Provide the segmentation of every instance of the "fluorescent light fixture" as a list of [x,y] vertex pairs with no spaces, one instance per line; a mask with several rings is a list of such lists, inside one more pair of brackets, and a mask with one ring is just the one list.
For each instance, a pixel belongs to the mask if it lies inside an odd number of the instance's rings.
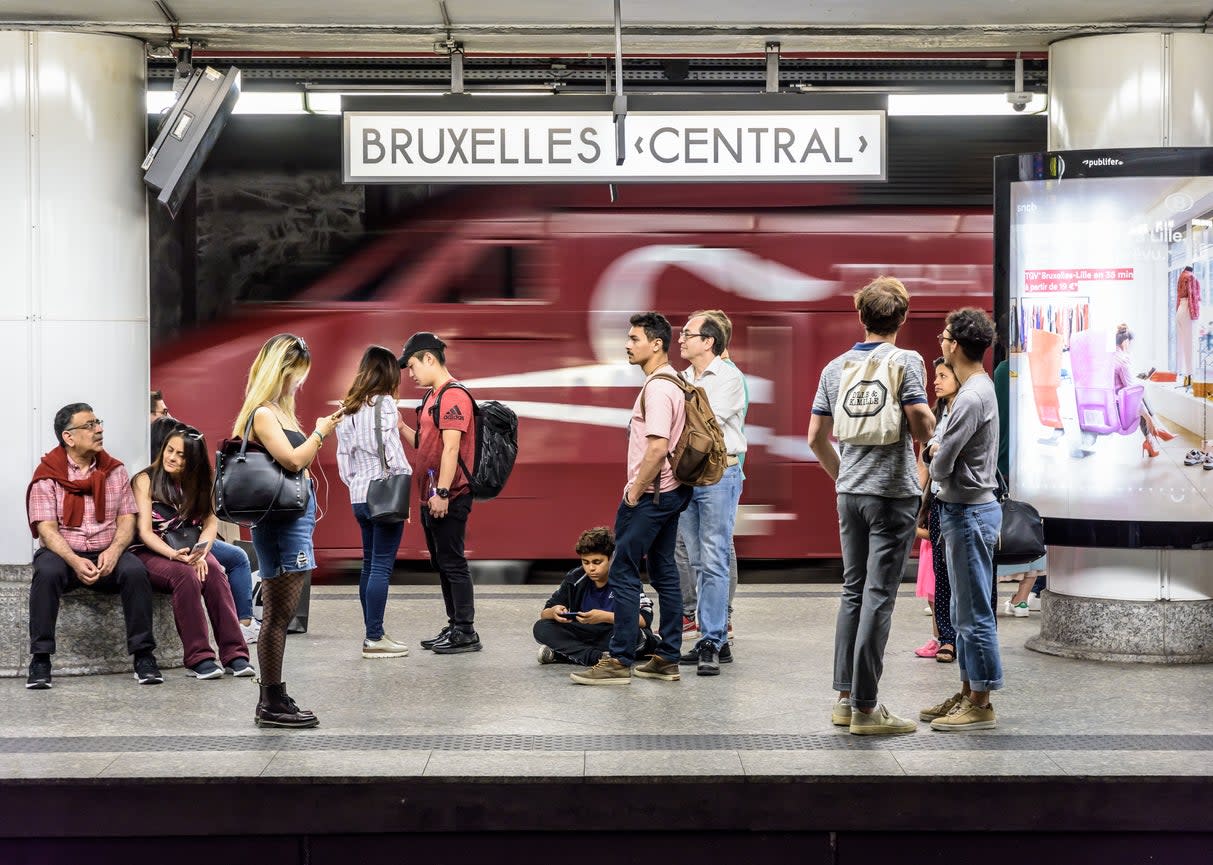
[[[312,113],[340,113],[340,98],[338,94],[309,94],[306,106],[303,91],[242,91],[233,113],[240,114],[281,115]],[[174,105],[176,96],[173,92],[164,90],[148,90],[147,95],[147,109],[149,114],[158,114]]]
[[1016,112],[1003,93],[960,94],[893,94],[888,95],[888,112],[889,116],[934,115],[961,116],[1030,114],[1043,112],[1048,107],[1045,94],[1033,94],[1031,101],[1022,112]]

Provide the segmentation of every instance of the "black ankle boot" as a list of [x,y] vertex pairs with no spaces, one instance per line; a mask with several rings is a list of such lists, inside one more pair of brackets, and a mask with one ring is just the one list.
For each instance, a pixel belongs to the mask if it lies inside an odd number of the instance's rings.
[[255,724],[260,727],[304,728],[317,726],[319,722],[315,714],[301,712],[287,694],[284,682],[267,685],[263,683],[260,687],[260,697],[255,714]]

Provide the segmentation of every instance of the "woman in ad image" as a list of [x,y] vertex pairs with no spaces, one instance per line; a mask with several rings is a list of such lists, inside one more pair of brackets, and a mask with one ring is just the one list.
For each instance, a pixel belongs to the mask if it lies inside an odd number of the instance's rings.
[[1199,317],[1201,287],[1195,276],[1192,266],[1186,266],[1178,278],[1176,294],[1177,296],[1175,314],[1176,326],[1176,352],[1177,370],[1180,375],[1190,374],[1194,372],[1192,360],[1193,332],[1193,324]]
[[[1117,393],[1128,387],[1138,385],[1132,371],[1130,352],[1134,337],[1127,324],[1122,323],[1117,328],[1115,339],[1116,349],[1114,356],[1115,370],[1115,386]],[[1151,458],[1158,456],[1158,440],[1168,441],[1174,438],[1174,434],[1164,428],[1156,422],[1148,405],[1143,398],[1140,404],[1140,427],[1144,438],[1142,445],[1143,454]]]

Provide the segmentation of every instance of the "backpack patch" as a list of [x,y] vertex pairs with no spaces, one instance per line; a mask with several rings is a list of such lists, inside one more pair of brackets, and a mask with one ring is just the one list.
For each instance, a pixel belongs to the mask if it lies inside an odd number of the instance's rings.
[[840,443],[863,446],[889,445],[901,441],[904,415],[898,398],[904,379],[907,354],[895,348],[885,351],[878,348],[870,352],[866,358],[845,360],[841,373],[836,410],[834,414],[834,433]]

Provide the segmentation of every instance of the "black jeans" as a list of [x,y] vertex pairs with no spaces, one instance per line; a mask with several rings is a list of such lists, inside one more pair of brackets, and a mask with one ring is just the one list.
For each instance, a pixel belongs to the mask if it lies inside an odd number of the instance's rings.
[[473,499],[470,492],[450,500],[447,515],[439,520],[431,516],[424,502],[421,507],[422,523],[433,567],[439,572],[441,588],[449,624],[455,631],[470,632],[474,630],[474,590],[465,553],[464,539]]
[[[575,664],[588,667],[595,665],[609,646],[614,626],[610,623],[588,624],[574,622],[563,623],[548,619],[538,619],[533,626],[533,634],[536,641],[551,648],[559,655]],[[640,629],[637,652],[640,656],[656,648],[658,642],[647,627]]]
[[655,653],[668,661],[677,662],[681,654],[682,632],[682,603],[681,584],[674,558],[679,516],[688,506],[692,493],[692,487],[681,485],[675,489],[661,493],[660,502],[654,502],[654,494],[643,494],[634,508],[621,501],[618,507],[615,526],[616,551],[610,565],[609,581],[615,588],[615,626],[610,648],[611,657],[630,667],[635,661],[639,627],[639,598],[642,587],[639,570],[641,559],[646,561],[649,581],[658,595],[660,607],[660,644]]
[[[50,550],[42,548],[34,555],[29,605],[30,654],[45,653],[53,654],[56,650],[55,637],[57,619],[62,595],[82,587],[106,594],[121,594],[127,636],[127,649],[132,655],[155,650],[152,621],[152,592],[145,566],[129,550],[121,555],[113,571],[90,586],[82,583],[65,560]],[[95,563],[101,552],[78,554]]]

